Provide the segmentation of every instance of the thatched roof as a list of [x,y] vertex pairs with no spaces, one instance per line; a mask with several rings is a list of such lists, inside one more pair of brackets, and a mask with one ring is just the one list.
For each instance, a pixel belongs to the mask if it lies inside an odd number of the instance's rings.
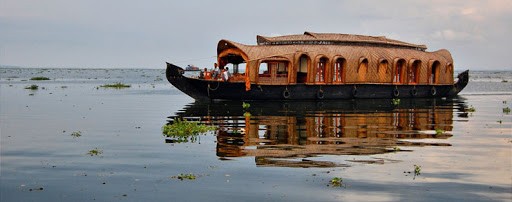
[[[390,47],[378,45],[374,46],[349,45],[327,44],[323,45],[303,44],[260,45],[246,45],[227,40],[222,40],[218,42],[217,52],[219,56],[225,56],[232,51],[237,50],[242,51],[237,53],[245,56],[244,60],[247,62],[253,60],[274,58],[278,57],[292,59],[294,55],[303,53],[311,56],[315,56],[320,54],[329,57],[340,55],[346,58],[351,58],[358,59],[363,56],[368,58],[370,57],[386,59],[391,62],[395,57],[414,58],[428,61],[429,59],[444,60],[447,62],[452,60],[451,54],[446,50],[442,49],[434,52],[427,52],[413,48]],[[300,35],[291,35],[287,36],[264,38],[277,41],[302,37],[307,38],[307,37]],[[369,37],[352,35],[330,34],[326,35],[340,36],[340,41],[343,37],[347,38],[351,37],[363,39],[372,39]],[[388,41],[391,43],[389,39],[381,38],[381,40]],[[263,38],[257,37],[262,40]]]
[[[302,63],[302,58],[307,58],[309,71],[315,71],[310,67],[322,60],[333,66],[337,60],[346,61],[347,68],[344,82],[392,82],[392,74],[387,71],[377,74],[380,64],[407,64],[408,66],[419,65],[418,76],[420,82],[428,83],[429,68],[434,64],[440,64],[446,74],[453,65],[453,60],[450,52],[444,49],[431,52],[425,51],[426,45],[417,45],[381,37],[355,35],[316,33],[307,32],[302,35],[292,35],[273,37],[257,36],[258,45],[247,45],[227,40],[220,40],[217,47],[218,63],[222,66],[230,63],[235,64],[246,63],[249,74],[246,74],[246,87],[250,89],[249,81],[257,81],[256,74],[251,70],[258,70],[260,63],[280,61],[287,61],[290,67],[297,69]],[[440,77],[438,83],[452,83],[453,77],[451,73],[446,76]],[[367,72],[361,75],[357,72],[364,60],[365,62],[370,76],[366,76]],[[295,82],[294,77],[290,76],[290,82]],[[307,82],[312,82],[311,77]]]
[[258,45],[283,45],[300,44],[323,45],[350,45],[373,46],[398,47],[405,48],[411,48],[425,51],[428,48],[424,45],[413,44],[391,39],[389,39],[384,36],[368,36],[358,35],[344,34],[324,33],[320,33],[306,32],[302,35],[289,35],[273,37],[268,37],[257,35],[257,41]]

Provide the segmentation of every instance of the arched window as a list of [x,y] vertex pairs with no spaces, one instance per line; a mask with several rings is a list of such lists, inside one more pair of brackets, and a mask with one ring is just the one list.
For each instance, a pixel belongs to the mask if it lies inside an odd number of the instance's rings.
[[393,83],[403,83],[403,80],[404,76],[403,76],[406,64],[406,61],[403,59],[395,59],[394,70]]
[[446,68],[446,72],[445,73],[449,74],[453,74],[453,64],[452,63],[448,63]]
[[366,81],[366,76],[368,68],[368,59],[367,59],[363,57],[358,61],[360,61],[359,64],[357,71],[358,77],[359,78],[358,81]]
[[429,78],[429,83],[431,84],[435,84],[439,82],[440,63],[439,61],[435,61],[432,63],[431,70]]
[[333,81],[337,83],[341,83],[344,82],[344,70],[346,67],[346,61],[345,59],[340,57],[341,58],[337,58],[335,63],[334,64],[334,70],[333,74],[334,78]]
[[327,58],[323,57],[319,59],[316,66],[315,81],[317,83],[324,83],[326,82],[325,75],[327,63]]
[[378,70],[377,74],[378,73],[379,82],[386,82],[386,79],[389,83],[389,80],[387,80],[388,76],[389,68],[389,63],[386,59],[382,59],[380,60],[379,61]]
[[421,67],[421,61],[419,60],[413,60],[412,64],[411,62],[408,71],[408,83],[418,83],[419,81],[419,71]]

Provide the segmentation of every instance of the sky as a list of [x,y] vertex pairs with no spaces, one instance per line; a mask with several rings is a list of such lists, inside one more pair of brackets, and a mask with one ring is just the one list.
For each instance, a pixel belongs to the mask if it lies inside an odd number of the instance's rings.
[[10,65],[26,67],[115,68],[165,68],[165,61],[184,66],[191,64],[201,67],[211,67],[215,61],[217,42],[224,39],[251,45],[256,45],[256,35],[273,36],[292,34],[302,34],[306,31],[321,33],[339,33],[381,36],[412,43],[428,45],[427,52],[445,48],[450,51],[454,59],[455,69],[490,70],[512,70],[512,4],[512,0],[431,0],[427,1],[401,0],[371,1],[356,0],[352,1],[336,0],[269,0],[247,1],[234,0],[196,1],[151,0],[145,1],[121,0],[0,0],[0,65]]

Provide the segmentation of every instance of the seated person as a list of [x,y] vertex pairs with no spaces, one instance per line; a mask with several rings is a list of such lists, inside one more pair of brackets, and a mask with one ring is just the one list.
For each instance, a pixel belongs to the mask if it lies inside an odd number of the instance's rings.
[[205,71],[204,76],[204,80],[205,79],[207,80],[212,79],[212,74],[209,70],[208,72],[206,68],[204,69]]
[[204,79],[205,77],[205,73],[206,75],[207,70],[208,69],[204,68],[204,71],[200,71],[199,78],[200,79]]

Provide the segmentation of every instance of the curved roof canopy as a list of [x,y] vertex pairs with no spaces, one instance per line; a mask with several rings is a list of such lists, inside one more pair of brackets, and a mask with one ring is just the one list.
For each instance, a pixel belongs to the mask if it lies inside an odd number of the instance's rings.
[[272,37],[268,37],[257,35],[257,41],[258,45],[285,45],[300,44],[323,45],[351,45],[374,46],[388,46],[395,47],[410,48],[424,51],[428,48],[424,45],[413,44],[387,38],[383,36],[368,36],[358,35],[344,34],[324,33],[320,33],[306,32],[302,35],[289,35]]
[[394,58],[399,57],[403,57],[429,60],[434,59],[438,60],[442,58],[447,61],[452,61],[450,53],[445,50],[440,50],[432,52],[425,51],[427,47],[424,45],[418,45],[381,37],[356,35],[320,33],[305,32],[303,35],[291,35],[272,37],[257,36],[258,45],[247,45],[223,39],[218,42],[217,51],[218,58],[223,58],[228,60],[233,63],[240,63],[263,59],[272,59],[278,56],[291,59],[298,54],[307,54],[311,56],[322,54],[332,57],[340,55],[346,58],[375,57],[386,59],[390,61]]

